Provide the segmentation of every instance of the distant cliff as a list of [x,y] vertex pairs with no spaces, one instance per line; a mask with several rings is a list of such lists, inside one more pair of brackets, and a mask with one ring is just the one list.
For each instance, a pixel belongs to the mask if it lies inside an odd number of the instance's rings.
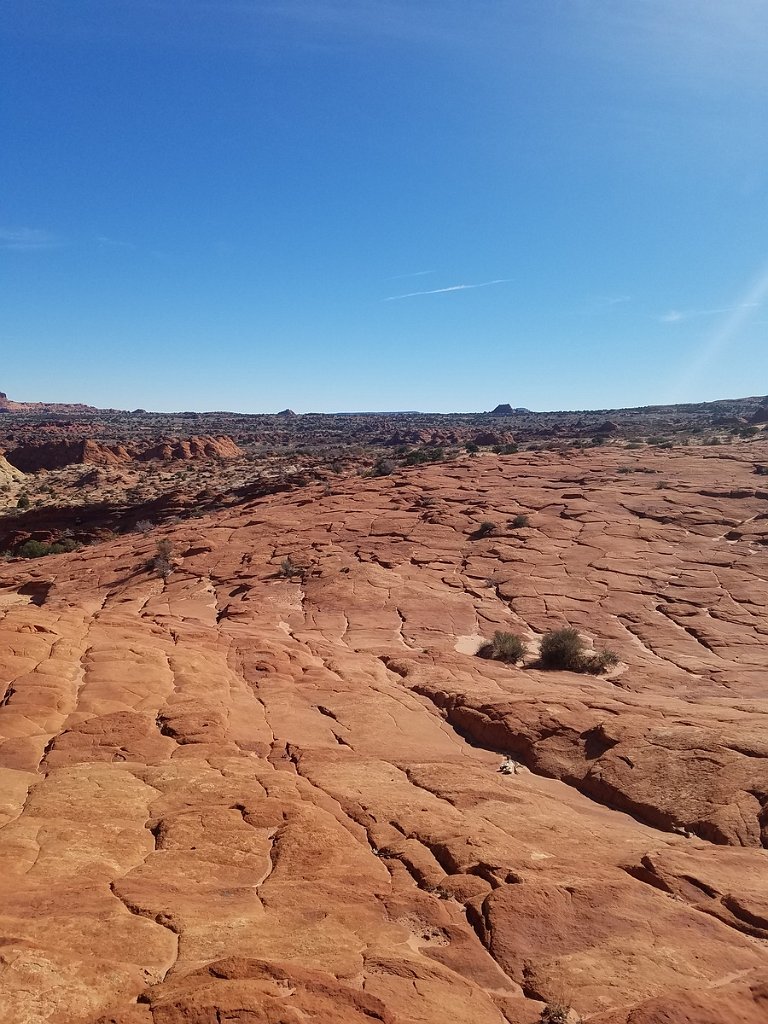
[[17,402],[7,398],[6,393],[0,391],[0,413],[43,413],[61,414],[84,413],[94,413],[98,411],[95,407],[78,403],[52,403],[30,402]]

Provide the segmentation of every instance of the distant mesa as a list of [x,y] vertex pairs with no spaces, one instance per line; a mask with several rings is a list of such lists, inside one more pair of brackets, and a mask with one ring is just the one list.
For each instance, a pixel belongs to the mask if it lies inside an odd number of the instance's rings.
[[82,413],[93,413],[98,411],[96,407],[75,403],[52,403],[30,402],[17,402],[9,399],[6,393],[0,391],[0,413],[33,413],[42,414],[51,413],[55,414]]
[[298,418],[298,414],[291,409],[290,408],[286,408],[275,415],[282,418],[289,419]]
[[521,407],[517,407],[513,408],[509,403],[504,403],[496,406],[489,414],[493,416],[510,416],[530,413],[529,409]]

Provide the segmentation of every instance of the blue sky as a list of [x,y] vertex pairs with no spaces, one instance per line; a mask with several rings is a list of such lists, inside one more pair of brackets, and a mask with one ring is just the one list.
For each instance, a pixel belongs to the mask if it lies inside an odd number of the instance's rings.
[[536,409],[596,408],[765,394],[768,381],[768,4],[759,0],[409,0],[6,0],[0,34],[0,389],[21,400],[72,401],[122,408],[332,411],[368,409],[483,410],[503,401]]

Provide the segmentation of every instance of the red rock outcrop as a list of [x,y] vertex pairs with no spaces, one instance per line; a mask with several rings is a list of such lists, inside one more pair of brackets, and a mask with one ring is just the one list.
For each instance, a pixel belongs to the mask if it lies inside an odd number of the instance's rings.
[[154,460],[169,461],[180,460],[187,461],[191,460],[215,458],[227,459],[239,457],[243,452],[231,438],[224,436],[213,437],[207,436],[194,436],[184,439],[169,439],[136,454],[137,461],[150,461]]
[[213,458],[231,459],[243,454],[237,444],[229,437],[194,436],[186,439],[174,438],[150,445],[124,444],[106,444],[91,440],[62,440],[31,442],[9,450],[6,454],[8,462],[23,472],[33,472],[43,469],[58,469],[65,466],[78,464],[102,466],[113,466],[126,465],[134,461],[150,461],[199,460]]
[[[215,515],[35,562],[0,566],[0,1019],[28,1024],[119,1024],[369,1022],[396,1024],[534,1024],[545,1005],[566,1007],[597,1024],[759,1024],[768,1014],[768,671],[768,495],[754,487],[757,444],[713,451],[536,453],[476,458],[265,497]],[[569,623],[595,648],[612,647],[621,663],[605,676],[543,671],[534,664],[542,631]],[[523,634],[530,650],[523,667],[474,658],[475,647],[499,628]],[[148,569],[160,538],[170,541],[176,569],[166,578]],[[497,529],[477,538],[485,520]],[[523,513],[529,526],[507,525]]]
[[127,452],[115,446],[107,446],[91,440],[57,440],[51,441],[32,442],[9,450],[6,454],[8,461],[22,472],[35,472],[42,469],[58,469],[71,464],[118,465],[131,459]]

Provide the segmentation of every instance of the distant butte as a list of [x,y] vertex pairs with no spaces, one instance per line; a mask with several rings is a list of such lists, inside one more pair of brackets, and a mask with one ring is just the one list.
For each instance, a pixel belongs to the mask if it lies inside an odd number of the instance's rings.
[[497,416],[506,416],[527,414],[531,412],[527,408],[519,407],[514,408],[508,403],[498,404],[491,412],[490,415]]

